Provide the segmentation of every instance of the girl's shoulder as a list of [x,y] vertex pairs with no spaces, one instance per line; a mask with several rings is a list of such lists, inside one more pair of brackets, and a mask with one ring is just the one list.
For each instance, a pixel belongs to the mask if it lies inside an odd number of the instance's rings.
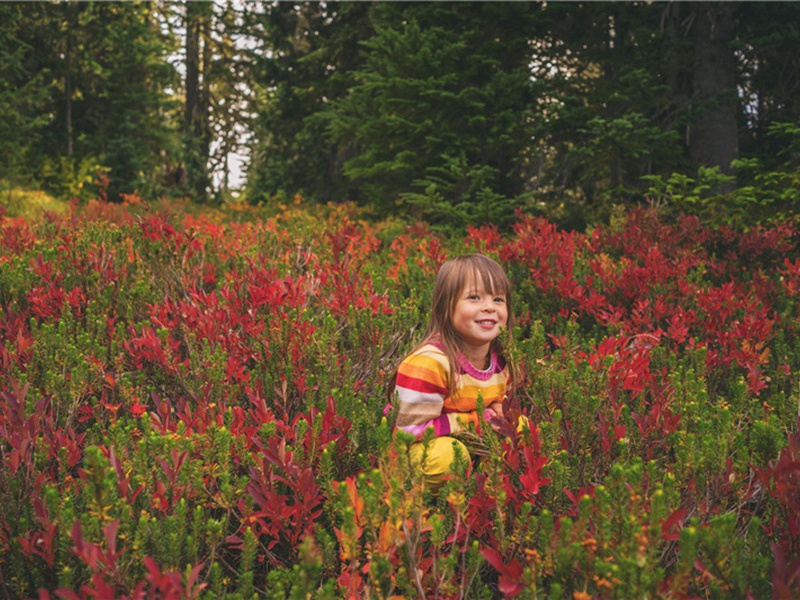
[[422,344],[405,357],[401,364],[428,364],[429,368],[442,369],[449,371],[449,361],[442,345],[436,339]]
[[438,338],[434,338],[429,340],[424,344],[422,345],[420,349],[426,349],[427,352],[445,354],[444,346]]
[[423,344],[410,353],[407,358],[415,356],[445,357],[446,355],[444,348],[438,341],[430,341]]

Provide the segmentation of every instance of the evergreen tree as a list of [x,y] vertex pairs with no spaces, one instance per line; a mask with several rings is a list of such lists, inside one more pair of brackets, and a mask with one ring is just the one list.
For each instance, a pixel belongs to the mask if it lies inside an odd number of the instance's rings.
[[346,158],[342,172],[358,186],[358,198],[388,213],[400,209],[431,220],[459,224],[508,220],[523,188],[522,160],[531,135],[527,124],[531,99],[529,34],[538,5],[520,3],[372,4],[370,15],[376,34],[364,43],[365,64],[355,75],[357,83],[325,112],[330,136],[341,147]]
[[21,27],[24,17],[22,7],[17,3],[0,3],[0,114],[4,115],[0,122],[0,179],[4,179],[11,183],[29,181],[31,175],[29,151],[39,131],[46,123],[47,117],[44,111],[48,95],[48,77],[44,71],[32,71],[27,57],[34,49],[19,39],[15,32]]
[[104,77],[98,83],[96,103],[87,108],[81,123],[92,136],[84,152],[95,152],[108,172],[111,196],[136,191],[149,197],[164,193],[176,193],[166,187],[170,184],[164,178],[176,168],[179,158],[178,129],[178,103],[174,97],[167,94],[166,89],[177,85],[177,72],[167,60],[168,53],[174,49],[174,42],[161,33],[151,5],[147,3],[132,5],[99,2],[92,7],[97,11],[96,24],[104,24],[96,34],[88,32],[96,42],[91,49],[95,61]]
[[201,2],[187,2],[185,6],[185,67],[186,71],[185,82],[184,125],[185,147],[184,152],[188,189],[193,198],[199,202],[206,202],[211,185],[208,163],[211,141],[210,112],[210,75],[212,55],[211,47],[212,3],[203,1]]
[[800,41],[800,29],[795,24],[800,16],[800,8],[797,4],[775,2],[765,3],[745,2],[734,4],[736,24],[740,34],[733,44],[739,67],[738,85],[741,97],[741,110],[739,114],[740,147],[743,156],[756,157],[767,167],[774,168],[784,160],[783,152],[787,149],[787,142],[779,136],[770,135],[774,126],[783,123],[800,124],[800,59],[796,50]]
[[360,42],[370,36],[369,3],[296,3],[281,2],[250,8],[246,15],[247,30],[261,44],[254,44],[248,58],[249,84],[255,89],[248,175],[248,195],[251,202],[265,201],[278,194],[303,194],[320,201],[340,201],[353,197],[353,188],[340,171],[344,158],[342,145],[325,138],[325,121],[318,118],[328,105],[346,93],[352,83],[352,71],[361,63]]
[[[676,91],[687,74],[682,67],[686,50],[684,38],[670,39],[668,30],[660,25],[664,20],[663,8],[633,3],[602,3],[579,5],[568,3],[547,4],[540,15],[538,35],[534,42],[533,76],[538,100],[532,117],[535,129],[535,141],[531,148],[530,184],[536,199],[548,206],[550,215],[560,205],[567,214],[555,213],[568,219],[570,211],[592,219],[606,211],[610,202],[641,199],[641,176],[687,168],[689,163],[679,132],[687,117],[685,102]],[[667,60],[665,69],[665,58],[674,55],[678,61]]]
[[[612,203],[641,201],[675,172],[700,180],[698,167],[711,165],[722,172],[704,171],[703,181],[715,180],[715,193],[737,184],[752,201],[793,206],[793,193],[782,193],[796,168],[800,106],[800,64],[794,51],[800,33],[792,25],[800,11],[793,3],[325,3],[319,2],[57,3],[7,2],[0,4],[0,177],[9,182],[35,181],[61,196],[96,194],[90,183],[106,173],[112,199],[136,190],[150,197],[169,191],[206,199],[213,187],[227,189],[227,157],[247,140],[250,157],[247,195],[254,202],[299,193],[318,201],[356,200],[384,214],[397,213],[449,224],[506,220],[520,203],[556,218],[579,214],[573,226],[607,215]],[[725,175],[732,166],[737,179]]]
[[[86,2],[82,3],[23,3],[4,5],[5,10],[18,10],[20,17],[7,40],[15,58],[18,72],[28,78],[29,88],[18,90],[17,105],[26,107],[26,119],[30,129],[24,152],[31,175],[52,192],[65,196],[81,195],[86,185],[97,179],[99,173],[109,174],[111,197],[152,186],[169,160],[173,133],[165,90],[172,81],[172,69],[166,60],[168,46],[152,16],[152,7],[148,4]],[[35,102],[18,100],[26,91]]]
[[737,70],[733,44],[735,33],[734,6],[728,3],[692,3],[690,17],[692,22],[691,31],[693,49],[692,92],[690,107],[692,114],[687,143],[690,155],[697,165],[715,166],[725,173],[731,173],[731,164],[739,155],[737,116],[739,105],[737,94]]
[[251,86],[247,84],[246,51],[253,41],[246,27],[244,17],[245,5],[226,3],[214,5],[214,20],[213,35],[210,39],[213,50],[212,60],[207,78],[210,83],[209,98],[211,144],[209,148],[209,171],[218,178],[215,187],[218,195],[225,197],[231,188],[229,159],[233,153],[241,152],[245,146],[253,94]]

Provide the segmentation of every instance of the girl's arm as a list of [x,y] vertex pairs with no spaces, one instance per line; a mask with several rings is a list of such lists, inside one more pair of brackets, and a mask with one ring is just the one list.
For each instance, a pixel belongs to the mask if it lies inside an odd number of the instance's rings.
[[477,415],[473,413],[442,413],[443,402],[448,393],[450,372],[446,356],[440,351],[433,349],[420,351],[406,358],[401,364],[398,370],[395,390],[398,410],[396,424],[398,428],[420,439],[428,428],[432,428],[436,437],[461,431],[465,422],[477,422]]

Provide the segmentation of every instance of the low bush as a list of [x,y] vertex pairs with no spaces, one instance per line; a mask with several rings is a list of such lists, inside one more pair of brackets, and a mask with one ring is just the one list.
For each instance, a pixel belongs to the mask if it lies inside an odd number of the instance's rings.
[[[748,231],[706,226],[698,219],[635,209],[585,233],[564,232],[548,221],[519,214],[510,234],[487,226],[445,239],[421,223],[369,222],[351,205],[305,208],[300,200],[273,217],[254,209],[187,213],[130,197],[121,206],[95,201],[37,220],[0,215],[0,587],[6,597],[73,598],[528,597],[532,598],[731,597],[795,597],[800,591],[800,439],[798,435],[798,297],[800,282],[797,222],[788,219]],[[515,284],[517,319],[507,347],[520,375],[506,428],[468,437],[476,461],[459,461],[456,476],[434,493],[409,469],[406,440],[382,414],[392,371],[424,330],[433,276],[446,257],[469,251],[485,252],[502,262]],[[519,432],[510,425],[522,413],[532,425]]]

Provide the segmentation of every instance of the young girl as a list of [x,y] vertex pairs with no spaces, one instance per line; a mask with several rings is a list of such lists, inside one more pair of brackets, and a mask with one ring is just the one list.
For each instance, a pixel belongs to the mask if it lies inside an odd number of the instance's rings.
[[431,427],[435,436],[426,453],[420,441],[411,446],[411,461],[420,466],[427,482],[437,488],[450,471],[457,446],[468,461],[470,456],[463,443],[450,436],[478,422],[477,401],[481,396],[487,420],[503,415],[503,402],[511,380],[498,337],[502,329],[508,327],[511,316],[511,285],[499,263],[483,255],[470,254],[460,256],[443,264],[438,273],[434,288],[430,321],[423,342],[404,359],[398,368],[395,385],[395,394],[398,409],[396,427],[419,438]]

